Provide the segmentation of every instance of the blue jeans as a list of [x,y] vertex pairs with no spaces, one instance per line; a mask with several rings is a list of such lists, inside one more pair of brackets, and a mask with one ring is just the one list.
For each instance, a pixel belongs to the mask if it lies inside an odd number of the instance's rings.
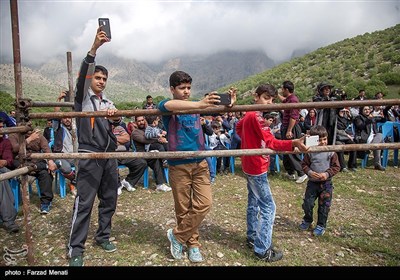
[[[209,167],[210,174],[210,178],[215,178],[216,176],[215,168],[213,168],[212,159],[211,157],[207,157],[205,158]],[[205,145],[205,150],[211,150],[208,145]]]
[[254,252],[263,256],[272,245],[272,235],[274,220],[275,220],[276,206],[272,195],[267,177],[267,173],[255,176],[247,175],[248,200],[247,215],[247,238],[254,240]]

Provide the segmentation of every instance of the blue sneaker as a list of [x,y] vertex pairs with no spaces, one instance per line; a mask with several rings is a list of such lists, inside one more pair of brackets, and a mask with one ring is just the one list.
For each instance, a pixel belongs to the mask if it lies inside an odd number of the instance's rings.
[[178,260],[182,258],[182,251],[183,247],[181,243],[178,241],[176,239],[173,233],[173,230],[171,229],[170,228],[167,232],[167,236],[171,244],[170,246],[170,250],[173,257]]
[[317,225],[313,232],[313,235],[316,236],[322,236],[325,232],[325,228],[321,226]]
[[215,177],[211,177],[210,182],[211,184],[215,184]]
[[42,203],[40,207],[40,214],[48,214],[50,211],[51,203]]
[[309,229],[311,225],[312,224],[303,220],[301,224],[299,225],[299,229],[303,231],[305,231]]
[[200,248],[194,247],[189,249],[189,253],[188,256],[190,261],[196,263],[204,261],[201,253],[199,249]]

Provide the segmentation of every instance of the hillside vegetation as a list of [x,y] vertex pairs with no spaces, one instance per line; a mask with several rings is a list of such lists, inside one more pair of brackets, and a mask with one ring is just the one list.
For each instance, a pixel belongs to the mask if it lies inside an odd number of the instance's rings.
[[281,85],[284,80],[291,80],[295,85],[295,90],[301,101],[309,101],[315,93],[316,86],[323,81],[329,82],[337,88],[343,89],[349,97],[357,97],[359,89],[366,89],[367,97],[372,98],[377,91],[381,91],[395,99],[400,97],[400,24],[386,30],[368,33],[324,47],[306,55],[281,64],[269,70],[229,85],[223,89],[233,86],[238,88],[240,93],[244,93],[239,100],[238,104],[248,104],[252,98],[247,94],[261,83],[270,83],[277,86]]

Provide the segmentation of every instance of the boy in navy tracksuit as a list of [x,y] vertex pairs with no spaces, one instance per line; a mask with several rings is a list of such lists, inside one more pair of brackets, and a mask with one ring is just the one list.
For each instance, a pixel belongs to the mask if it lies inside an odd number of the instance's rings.
[[[107,252],[113,252],[117,248],[109,241],[111,230],[111,220],[116,208],[118,183],[118,172],[117,159],[79,159],[77,182],[77,195],[75,199],[70,236],[68,247],[69,248],[70,266],[82,266],[86,240],[90,223],[90,217],[94,201],[97,195],[99,200],[98,215],[98,228],[95,235],[96,244],[100,246]],[[109,40],[105,32],[98,28],[94,42],[90,51],[82,62],[75,91],[75,111],[107,111],[110,117],[114,115],[116,111],[114,104],[106,98],[103,92],[106,86],[108,75],[107,69],[99,65],[95,65],[95,57],[97,49]],[[114,152],[118,144],[112,130],[113,119],[101,117],[87,117],[77,119],[78,138],[79,146],[78,151],[82,153],[105,152]]]

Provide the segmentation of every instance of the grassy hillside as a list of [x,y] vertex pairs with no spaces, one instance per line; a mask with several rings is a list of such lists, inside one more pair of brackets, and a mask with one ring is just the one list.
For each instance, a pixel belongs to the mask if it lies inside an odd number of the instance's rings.
[[369,33],[341,41],[319,49],[302,57],[297,58],[266,71],[230,85],[221,90],[225,90],[231,86],[237,87],[242,94],[238,103],[245,104],[252,100],[248,93],[262,83],[270,83],[277,86],[281,85],[284,80],[291,80],[295,85],[295,90],[301,101],[308,101],[315,92],[317,84],[323,81],[329,82],[337,88],[343,89],[349,97],[356,97],[359,89],[365,89],[368,97],[373,97],[377,91],[381,91],[392,98],[400,98],[400,36],[400,24],[386,30]]

